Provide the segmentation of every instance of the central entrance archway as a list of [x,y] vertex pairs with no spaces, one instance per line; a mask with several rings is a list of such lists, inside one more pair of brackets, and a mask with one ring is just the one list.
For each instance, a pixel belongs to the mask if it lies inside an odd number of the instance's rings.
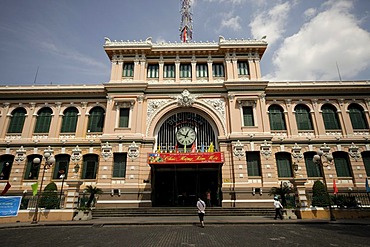
[[178,165],[174,164],[170,165],[152,166],[152,198],[153,206],[162,206],[194,207],[196,204],[197,196],[201,196],[205,201],[207,190],[211,196],[211,206],[221,206],[221,168],[222,164],[213,165],[197,164],[180,164]]

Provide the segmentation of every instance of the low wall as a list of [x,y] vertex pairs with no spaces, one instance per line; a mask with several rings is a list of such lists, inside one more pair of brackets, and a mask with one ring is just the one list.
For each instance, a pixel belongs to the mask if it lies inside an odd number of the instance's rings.
[[[296,215],[301,219],[330,219],[330,212],[328,208],[316,207],[310,207],[312,208],[297,209],[296,211]],[[362,209],[341,209],[333,208],[332,210],[333,214],[336,219],[347,219],[366,218],[370,218],[370,208]]]
[[[77,210],[69,209],[64,209],[58,210],[54,209],[52,210],[40,209],[38,213],[38,221],[42,222],[43,221],[71,221],[76,211]],[[18,215],[14,217],[0,217],[0,224],[3,223],[7,223],[28,222],[32,222],[34,215],[34,210],[19,210]]]

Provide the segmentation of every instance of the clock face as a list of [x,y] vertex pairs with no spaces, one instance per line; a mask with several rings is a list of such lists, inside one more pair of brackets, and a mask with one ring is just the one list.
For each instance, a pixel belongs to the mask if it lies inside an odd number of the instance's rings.
[[190,127],[186,126],[184,126],[177,131],[176,135],[177,141],[181,144],[185,146],[185,145],[189,145],[193,143],[195,141],[196,137],[196,133],[194,129]]

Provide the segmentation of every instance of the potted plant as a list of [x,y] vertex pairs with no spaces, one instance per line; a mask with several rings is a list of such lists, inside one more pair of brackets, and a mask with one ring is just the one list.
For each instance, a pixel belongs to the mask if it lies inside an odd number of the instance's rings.
[[98,188],[90,185],[85,188],[84,193],[90,193],[89,198],[87,201],[87,202],[85,200],[81,200],[81,203],[79,208],[77,208],[77,213],[74,218],[74,220],[88,220],[92,219],[92,205],[95,198],[95,195],[100,194],[102,194],[103,191],[99,188]]

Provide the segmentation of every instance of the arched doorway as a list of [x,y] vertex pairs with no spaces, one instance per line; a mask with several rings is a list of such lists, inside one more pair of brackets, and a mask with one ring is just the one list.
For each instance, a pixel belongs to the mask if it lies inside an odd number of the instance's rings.
[[185,207],[189,206],[194,207],[198,196],[202,196],[205,200],[206,191],[210,192],[212,206],[221,206],[221,167],[223,163],[223,154],[218,152],[218,147],[216,142],[217,132],[210,121],[198,114],[193,112],[179,112],[173,114],[166,118],[159,128],[157,136],[157,150],[155,154],[149,155],[149,163],[151,167],[152,180],[152,198],[153,206],[174,206]]

